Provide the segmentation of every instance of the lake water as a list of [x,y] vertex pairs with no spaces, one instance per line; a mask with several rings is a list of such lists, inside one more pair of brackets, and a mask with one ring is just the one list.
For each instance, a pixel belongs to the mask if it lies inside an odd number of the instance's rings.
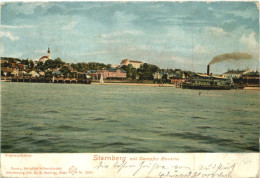
[[44,152],[71,152],[75,153],[88,152],[206,152],[259,152],[259,120],[260,112],[259,108],[260,90],[252,90],[208,91],[183,89],[170,87],[108,85],[84,85],[25,83],[19,83],[1,82],[1,103],[1,131],[2,152],[6,153],[21,152],[25,153]]

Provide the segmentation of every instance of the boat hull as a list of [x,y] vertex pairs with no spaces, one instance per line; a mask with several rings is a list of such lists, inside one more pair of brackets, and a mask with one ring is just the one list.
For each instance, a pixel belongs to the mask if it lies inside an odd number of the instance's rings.
[[227,86],[229,85],[225,86],[211,85],[197,85],[187,84],[183,84],[182,87],[184,89],[193,89],[208,90],[228,90],[232,89],[232,86]]

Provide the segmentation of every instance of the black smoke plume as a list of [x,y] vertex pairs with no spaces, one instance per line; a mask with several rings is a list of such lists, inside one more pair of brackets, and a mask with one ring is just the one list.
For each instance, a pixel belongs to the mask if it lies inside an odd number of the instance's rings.
[[215,56],[209,63],[209,65],[214,64],[220,62],[231,60],[237,60],[250,59],[253,57],[250,54],[246,53],[236,52],[232,52],[234,53],[227,53]]

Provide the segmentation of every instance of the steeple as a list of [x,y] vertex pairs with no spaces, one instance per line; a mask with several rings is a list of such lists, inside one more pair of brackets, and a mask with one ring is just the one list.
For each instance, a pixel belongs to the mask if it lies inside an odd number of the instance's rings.
[[47,55],[49,59],[51,58],[50,54],[50,50],[48,46],[48,48]]

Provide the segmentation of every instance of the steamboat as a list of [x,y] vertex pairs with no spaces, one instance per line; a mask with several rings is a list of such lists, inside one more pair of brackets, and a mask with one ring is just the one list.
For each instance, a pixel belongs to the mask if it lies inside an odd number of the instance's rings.
[[207,69],[207,74],[196,74],[191,78],[189,80],[182,84],[182,88],[185,89],[197,89],[214,90],[229,90],[233,88],[234,88],[232,80],[225,77],[219,76],[214,75],[210,74],[210,67],[208,64]]

